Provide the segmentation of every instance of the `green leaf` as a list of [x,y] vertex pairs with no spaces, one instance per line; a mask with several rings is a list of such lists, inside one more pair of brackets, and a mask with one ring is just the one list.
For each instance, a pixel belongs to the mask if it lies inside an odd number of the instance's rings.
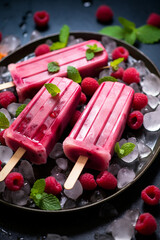
[[123,39],[124,37],[124,29],[122,27],[118,26],[107,26],[109,27],[105,27],[99,31],[102,35],[103,34],[113,37],[114,37],[118,39]]
[[31,190],[31,194],[33,195],[38,194],[42,194],[44,192],[45,186],[45,179],[38,179],[34,184]]
[[70,29],[68,25],[63,25],[63,26],[60,31],[59,40],[60,42],[65,44],[65,47],[67,45],[69,36],[69,31]]
[[23,104],[17,108],[16,112],[15,117],[19,117],[17,116],[23,111],[26,106],[26,104]]
[[49,211],[53,210],[57,210],[61,209],[60,203],[58,198],[55,196],[51,194],[48,194],[44,192],[42,195],[41,201],[39,203],[39,207],[43,210],[49,210]]
[[94,45],[85,45],[89,48],[86,50],[86,56],[87,60],[90,60],[94,58],[95,54],[95,53],[99,53],[99,52],[103,51],[103,48],[97,46],[97,44],[92,44]]
[[160,28],[155,27],[150,25],[144,25],[138,28],[137,29],[137,37],[140,42],[147,44],[151,44],[159,41],[160,39]]
[[52,51],[64,48],[66,45],[65,43],[61,42],[54,42],[50,47],[51,52]]
[[76,68],[72,66],[68,66],[67,69],[68,78],[73,80],[74,82],[81,83],[82,79],[82,78],[79,72]]
[[60,69],[59,63],[57,62],[51,62],[49,63],[48,64],[48,72],[53,73],[55,73],[59,71]]
[[53,97],[60,93],[60,89],[54,84],[50,83],[47,83],[43,85],[45,86],[47,90],[52,96]]
[[115,60],[110,62],[110,65],[114,71],[117,71],[119,67],[119,64],[124,61],[124,58],[117,58],[119,59],[115,59]]
[[136,32],[136,30],[131,31],[127,32],[126,32],[124,36],[124,40],[127,42],[132,45],[135,43],[137,37]]
[[115,78],[111,76],[105,76],[101,78],[98,80],[99,85],[103,82],[109,81],[113,82],[117,82],[118,80]]
[[120,147],[118,141],[115,145],[115,151],[120,159],[121,158],[122,158],[128,155],[134,150],[135,146],[135,144],[130,142],[124,143],[121,147],[120,149]]
[[122,17],[119,17],[118,19],[119,21],[125,29],[125,30],[129,31],[130,29],[131,31],[135,29],[136,28],[135,23],[128,20]]
[[95,55],[94,53],[95,52],[90,49],[87,49],[86,52],[86,56],[87,60],[89,60],[93,59]]
[[4,113],[0,112],[0,128],[4,129],[8,128],[10,124],[8,119],[7,118]]

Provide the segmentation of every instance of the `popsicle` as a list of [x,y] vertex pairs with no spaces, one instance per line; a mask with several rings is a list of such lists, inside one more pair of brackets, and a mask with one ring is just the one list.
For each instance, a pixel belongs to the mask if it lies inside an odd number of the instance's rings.
[[[17,93],[19,97],[19,101],[22,102],[27,98],[32,98],[35,94],[47,80],[54,75],[55,76],[63,77],[67,77],[67,66],[72,66],[78,69],[82,77],[87,76],[94,76],[99,68],[103,67],[103,66],[107,65],[108,59],[108,55],[101,43],[95,40],[90,40],[75,45],[58,50],[50,52],[34,58],[21,62],[15,64],[13,63],[8,66],[10,72],[13,80],[13,82],[5,83],[4,88],[9,87],[8,84],[15,85]],[[104,50],[102,52],[96,53],[93,59],[88,61],[86,58],[86,53],[87,45],[92,45],[96,44]],[[60,69],[58,72],[52,74],[48,72],[47,66],[49,62],[58,62]]]
[[89,102],[77,123],[76,123],[68,137],[64,140],[63,145],[64,152],[67,157],[72,161],[76,163],[64,185],[66,189],[72,188],[79,175],[83,169],[86,163],[86,167],[95,169],[101,171],[107,169],[113,153],[114,149],[115,143],[119,141],[125,127],[127,118],[131,107],[134,91],[131,87],[125,85],[125,84],[117,82],[103,82],[99,87]]
[[[52,83],[56,85],[60,89],[60,93],[54,97],[48,92],[44,86],[40,90],[26,107],[17,118],[5,132],[4,136],[6,144],[15,151],[18,149],[26,150],[23,152],[25,158],[36,164],[45,164],[47,160],[47,157],[50,152],[55,144],[62,134],[78,104],[80,99],[81,91],[81,87],[76,83],[71,80],[66,78],[57,77],[50,79],[48,83]],[[5,177],[3,171],[9,163],[9,161],[0,173],[0,180]]]

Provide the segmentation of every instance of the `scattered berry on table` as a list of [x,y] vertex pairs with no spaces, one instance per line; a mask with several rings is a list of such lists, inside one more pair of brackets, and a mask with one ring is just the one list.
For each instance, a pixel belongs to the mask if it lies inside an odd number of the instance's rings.
[[99,186],[105,189],[112,190],[116,188],[117,186],[117,180],[115,176],[109,172],[107,171],[101,171],[103,172],[99,172],[101,173],[97,176],[96,181]]
[[60,183],[56,181],[56,179],[52,176],[48,176],[50,177],[45,178],[45,184],[46,182],[45,188],[45,192],[49,194],[57,195],[62,191],[62,187]]
[[111,73],[111,76],[117,79],[122,79],[123,77],[124,70],[121,66],[118,70]]
[[120,58],[124,58],[124,61],[127,61],[129,54],[128,50],[125,48],[121,46],[120,46],[116,48],[115,48],[112,53],[112,59],[114,60]]
[[143,115],[140,111],[136,110],[138,111],[134,111],[129,114],[127,122],[128,126],[132,129],[136,129],[135,130],[140,128],[142,126],[143,122]]
[[144,202],[149,205],[155,205],[159,204],[160,198],[160,189],[157,187],[153,185],[150,185],[148,186],[144,189],[143,189],[141,193],[141,197]]
[[80,104],[85,104],[87,100],[87,99],[86,95],[82,92],[81,91],[81,95],[79,104],[82,105]]
[[87,77],[83,79],[81,85],[82,91],[88,96],[92,96],[99,86],[98,81],[97,83],[96,79],[89,77]]
[[21,173],[17,172],[12,172],[10,173],[9,173],[5,180],[5,184],[8,189],[12,191],[17,191],[21,189],[21,188],[24,184],[24,179]]
[[46,27],[49,21],[49,15],[47,11],[39,11],[35,12],[34,16],[34,20],[37,26],[40,27]]
[[0,105],[5,108],[7,108],[8,105],[13,102],[17,102],[16,96],[10,91],[3,91],[5,92],[0,92]]
[[157,223],[154,217],[149,213],[144,213],[140,215],[137,221],[135,228],[140,234],[145,235],[150,235],[154,233],[156,231],[157,227]]
[[79,179],[79,180],[81,183],[84,190],[94,190],[97,186],[97,184],[95,180],[93,175],[89,173],[85,173],[81,175]]
[[138,71],[133,67],[129,67],[131,68],[128,68],[124,71],[122,80],[126,83],[128,84],[135,83],[133,82],[138,83],[140,82],[140,75]]
[[50,47],[46,44],[42,44],[38,46],[35,50],[35,56],[39,56],[44,54],[50,52]]
[[105,23],[110,22],[113,18],[113,12],[111,8],[109,6],[105,5],[100,5],[102,6],[99,6],[96,12],[96,17],[98,21]]
[[78,120],[82,113],[78,110],[76,110],[72,116],[72,117],[70,121],[70,126],[73,127]]
[[3,136],[6,129],[5,129],[1,131],[0,134],[0,142],[2,145],[6,145],[5,140]]
[[135,93],[134,96],[132,105],[133,109],[138,110],[140,110],[145,107],[148,103],[148,98],[145,94],[141,93]]
[[151,13],[148,18],[147,20],[147,24],[150,25],[160,28],[160,15],[156,13]]

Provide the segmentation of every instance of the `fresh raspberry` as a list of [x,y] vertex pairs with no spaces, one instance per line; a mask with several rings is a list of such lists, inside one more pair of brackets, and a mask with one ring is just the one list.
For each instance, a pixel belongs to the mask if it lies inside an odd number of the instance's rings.
[[2,39],[2,33],[0,31],[0,42]]
[[5,129],[1,131],[0,134],[0,142],[2,145],[6,145],[5,140],[3,136],[4,136],[4,133],[6,129]]
[[111,73],[111,76],[117,79],[122,79],[123,77],[124,70],[121,66],[117,71]]
[[147,186],[143,191],[142,189],[141,196],[141,197],[146,204],[153,205],[157,205],[159,203],[160,199],[160,189],[157,187],[153,185],[149,185],[151,186]]
[[78,110],[76,110],[74,114],[73,114],[71,119],[70,122],[70,126],[73,127],[78,120],[81,115],[81,112]]
[[35,50],[35,56],[39,56],[46,53],[50,52],[50,47],[46,44],[42,44],[38,46]]
[[62,191],[62,187],[60,183],[56,181],[56,179],[52,176],[48,176],[50,177],[45,178],[45,184],[46,182],[45,188],[45,192],[49,194],[57,195]]
[[149,213],[144,213],[140,215],[137,221],[135,228],[140,234],[145,235],[149,235],[153,234],[156,230],[157,228],[157,224],[155,218]]
[[96,79],[89,77],[87,77],[83,79],[81,85],[82,91],[88,96],[92,96],[99,86],[98,81],[97,83]]
[[3,91],[5,92],[0,92],[0,105],[5,108],[7,108],[7,107],[10,103],[15,102],[17,101],[16,96],[10,91]]
[[34,16],[34,20],[37,26],[40,27],[46,27],[49,21],[49,16],[48,12],[44,11],[38,11],[36,12],[35,12]]
[[116,188],[117,184],[117,180],[114,175],[107,171],[102,171],[97,177],[96,181],[99,186],[105,189],[112,190]]
[[139,83],[140,81],[140,75],[138,71],[133,67],[129,67],[131,68],[126,69],[123,74],[123,78],[122,79],[125,83],[130,84],[136,82],[134,83]]
[[79,104],[82,105],[80,104],[85,104],[87,100],[87,99],[86,95],[82,92],[81,91],[81,95]]
[[17,172],[12,172],[10,173],[9,173],[5,180],[5,184],[8,189],[12,191],[17,191],[21,189],[21,188],[24,184],[24,179],[21,173]]
[[156,13],[151,13],[148,18],[147,20],[147,24],[150,25],[160,28],[160,15],[159,15]]
[[133,109],[138,110],[140,110],[145,107],[148,103],[148,98],[145,94],[141,93],[135,93],[134,96],[132,105]]
[[97,186],[96,182],[93,175],[89,173],[85,173],[81,175],[79,179],[79,180],[81,183],[84,190],[94,190]]
[[116,48],[115,48],[112,53],[112,59],[114,60],[120,58],[124,58],[124,61],[127,61],[129,54],[128,50],[125,48],[121,46]]
[[129,114],[127,122],[128,126],[133,129],[138,129],[142,126],[143,122],[143,114],[139,111],[133,111],[133,112]]
[[109,6],[105,5],[101,5],[100,8],[99,6],[96,12],[96,16],[97,20],[103,23],[105,23],[110,22],[113,18],[113,12],[111,8]]
[[2,161],[0,159],[0,172],[2,169]]

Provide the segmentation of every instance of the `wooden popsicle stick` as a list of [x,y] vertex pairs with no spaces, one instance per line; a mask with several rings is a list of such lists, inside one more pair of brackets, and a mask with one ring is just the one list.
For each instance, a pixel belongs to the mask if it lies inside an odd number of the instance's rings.
[[1,90],[8,88],[13,87],[16,85],[12,82],[5,82],[7,83],[0,84],[0,90]]
[[0,181],[3,181],[6,177],[11,171],[18,162],[22,156],[23,156],[26,151],[24,148],[19,147],[12,157],[11,158],[7,163],[2,169],[0,172]]
[[88,157],[84,156],[79,156],[79,157],[73,168],[64,184],[64,188],[67,189],[71,189],[74,185],[83,169],[88,159]]

